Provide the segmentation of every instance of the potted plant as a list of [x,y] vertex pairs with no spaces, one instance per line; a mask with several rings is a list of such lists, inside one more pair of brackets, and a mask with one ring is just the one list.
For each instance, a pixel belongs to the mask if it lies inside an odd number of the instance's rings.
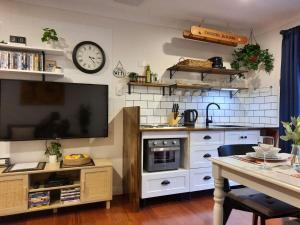
[[60,158],[62,155],[62,147],[60,143],[56,142],[51,142],[49,147],[48,145],[46,148],[45,154],[49,156],[49,163],[56,163],[58,158]]
[[43,30],[44,32],[42,38],[41,37],[42,42],[51,47],[54,47],[54,43],[58,41],[58,38],[56,30],[52,28],[44,28]]
[[130,82],[137,82],[138,78],[138,74],[134,72],[130,72],[128,76],[130,80]]
[[279,137],[283,140],[286,141],[290,141],[293,143],[292,146],[291,157],[292,155],[291,161],[291,165],[294,167],[298,167],[300,166],[299,162],[300,158],[300,116],[296,117],[291,117],[291,122],[282,122],[283,126],[285,130],[285,135]]
[[236,70],[243,69],[255,71],[262,69],[269,73],[273,70],[274,66],[274,59],[273,55],[269,53],[268,49],[262,50],[264,49],[261,49],[260,45],[256,43],[257,44],[248,44],[241,48],[234,50],[233,55],[232,53],[233,59],[231,63],[231,67]]

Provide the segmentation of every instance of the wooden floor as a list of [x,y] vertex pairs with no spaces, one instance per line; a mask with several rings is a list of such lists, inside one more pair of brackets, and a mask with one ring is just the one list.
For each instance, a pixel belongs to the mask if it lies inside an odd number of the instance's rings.
[[[170,199],[157,199],[148,203],[140,212],[131,212],[124,198],[116,198],[112,203],[112,208],[106,211],[104,203],[88,205],[84,206],[67,208],[58,210],[58,214],[54,214],[50,211],[27,214],[5,217],[0,218],[0,224],[3,225],[212,225],[212,214],[213,202],[211,194],[193,194],[191,200],[183,199],[178,197],[174,197]],[[251,225],[251,214],[238,211],[233,211],[228,223],[228,225]],[[281,219],[269,220],[266,225],[279,225],[283,224]]]

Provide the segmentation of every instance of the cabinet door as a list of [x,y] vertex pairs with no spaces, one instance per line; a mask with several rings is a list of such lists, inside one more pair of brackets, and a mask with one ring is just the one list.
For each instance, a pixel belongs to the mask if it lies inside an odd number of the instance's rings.
[[26,175],[20,175],[16,176],[8,176],[0,177],[0,215],[6,215],[23,212],[27,210],[28,195],[27,191],[28,187],[28,176]]
[[191,146],[190,149],[190,168],[209,167],[211,167],[211,162],[208,160],[212,157],[216,157],[218,156],[218,152],[217,150],[219,146],[217,145],[213,146]]
[[247,144],[257,144],[259,140],[260,135],[260,131],[256,130],[252,130],[254,131],[249,131],[245,132],[244,137],[244,143]]
[[85,169],[81,170],[81,201],[86,202],[93,202],[98,201],[111,200],[112,198],[112,168],[110,167],[105,167],[101,168],[97,168]]
[[238,144],[244,144],[244,137],[245,135],[243,131],[225,131],[225,145]]

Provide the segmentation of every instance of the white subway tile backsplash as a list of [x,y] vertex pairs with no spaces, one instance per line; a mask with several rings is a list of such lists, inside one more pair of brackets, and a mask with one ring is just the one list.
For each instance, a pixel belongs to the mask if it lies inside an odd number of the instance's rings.
[[174,103],[178,103],[180,114],[186,109],[198,109],[199,117],[197,124],[201,125],[205,125],[206,108],[209,103],[214,102],[219,104],[221,109],[219,110],[214,106],[211,107],[209,111],[209,115],[212,115],[215,123],[225,124],[229,123],[260,126],[278,126],[279,121],[278,116],[278,97],[270,88],[258,89],[251,92],[244,91],[237,94],[231,99],[228,91],[212,91],[202,92],[202,96],[179,96],[175,95],[169,96],[167,92],[165,96],[162,96],[161,88],[155,88],[149,87],[145,89],[144,87],[134,87],[134,92],[130,95],[127,93],[125,97],[125,104],[127,107],[134,106],[141,106],[141,124],[164,124],[168,122],[168,115],[171,111]]

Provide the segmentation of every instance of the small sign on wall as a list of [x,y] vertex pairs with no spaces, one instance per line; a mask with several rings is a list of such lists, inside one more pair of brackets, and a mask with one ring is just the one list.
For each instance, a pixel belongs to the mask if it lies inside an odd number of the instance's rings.
[[126,77],[127,73],[127,72],[124,68],[120,60],[119,60],[116,66],[113,71],[113,75],[118,78],[122,78]]

